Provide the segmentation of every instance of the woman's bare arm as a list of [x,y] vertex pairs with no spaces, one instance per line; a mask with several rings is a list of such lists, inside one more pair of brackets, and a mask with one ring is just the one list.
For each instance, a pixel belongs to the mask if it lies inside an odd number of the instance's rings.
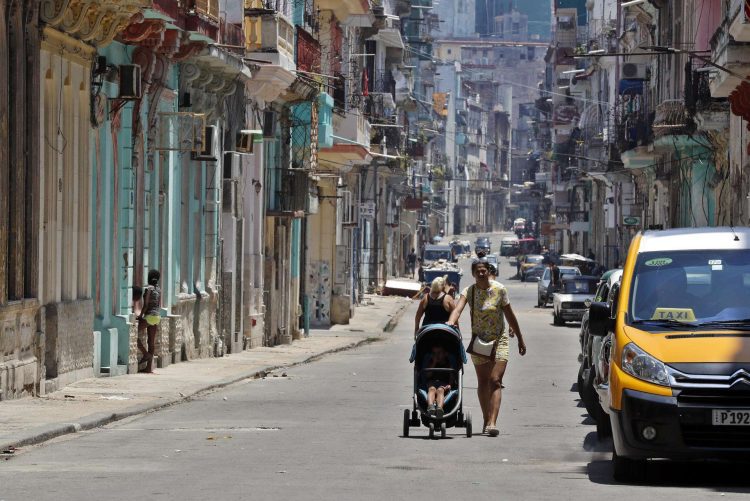
[[446,323],[449,325],[456,326],[464,308],[467,303],[466,297],[462,295],[459,299],[449,318],[449,319]]
[[510,337],[516,336],[518,338],[519,348],[519,353],[523,356],[526,352],[526,347],[521,331],[518,321],[514,313],[510,304],[503,307],[503,312],[510,328],[510,332],[509,333]]
[[424,313],[428,296],[426,294],[420,301],[415,317],[415,326],[414,330],[415,336],[418,331],[420,326],[420,322]]

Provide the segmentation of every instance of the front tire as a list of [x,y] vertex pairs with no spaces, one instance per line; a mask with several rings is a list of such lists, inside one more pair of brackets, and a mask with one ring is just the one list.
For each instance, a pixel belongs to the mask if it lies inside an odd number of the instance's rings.
[[442,439],[446,438],[447,428],[445,421],[441,422],[440,431],[441,437]]
[[542,299],[541,295],[538,295],[537,307],[542,308],[544,305],[544,303]]
[[435,437],[435,427],[434,422],[430,422],[429,425],[429,437],[430,439],[434,439]]
[[465,423],[466,437],[471,439],[472,435],[472,421],[471,416],[472,415],[468,414],[466,416]]
[[553,324],[556,326],[561,326],[565,324],[564,320],[558,316],[557,312],[553,312]]
[[405,437],[409,437],[410,419],[410,413],[408,409],[404,409],[403,428],[403,436]]
[[647,463],[645,459],[636,459],[621,457],[614,451],[612,456],[613,470],[613,477],[619,482],[628,483],[641,481],[645,478]]

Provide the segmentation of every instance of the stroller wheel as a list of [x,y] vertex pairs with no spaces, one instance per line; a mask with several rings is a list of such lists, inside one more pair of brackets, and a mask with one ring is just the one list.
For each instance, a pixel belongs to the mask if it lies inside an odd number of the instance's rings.
[[446,423],[443,421],[440,426],[441,438],[446,438]]
[[465,420],[465,425],[467,439],[472,437],[472,424],[471,415],[467,413]]
[[434,439],[435,437],[435,426],[433,422],[430,422],[429,425],[429,437],[430,439]]
[[410,414],[408,409],[405,409],[404,413],[403,428],[403,435],[404,437],[408,437],[409,435],[410,419]]

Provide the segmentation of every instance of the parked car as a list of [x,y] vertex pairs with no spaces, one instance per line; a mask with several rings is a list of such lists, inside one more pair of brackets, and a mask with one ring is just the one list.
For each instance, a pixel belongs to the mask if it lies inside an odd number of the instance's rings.
[[592,336],[604,337],[597,369],[602,380],[596,387],[602,406],[610,418],[614,447],[612,456],[614,477],[619,482],[639,481],[646,476],[649,458],[689,460],[693,459],[730,460],[750,454],[750,443],[747,439],[750,421],[750,408],[745,374],[750,370],[750,302],[750,228],[705,227],[639,232],[632,240],[619,287],[613,286],[609,303],[597,302],[590,306],[589,327]]
[[478,237],[475,242],[475,247],[474,249],[476,253],[483,251],[488,254],[491,252],[491,246],[490,241],[488,237]]
[[486,257],[487,261],[497,269],[498,269],[499,260],[497,255],[495,254],[487,254]]
[[[545,307],[548,303],[552,301],[552,296],[549,292],[549,285],[551,278],[551,273],[549,267],[545,267],[538,284],[538,302],[537,306],[541,307]],[[579,268],[572,266],[559,266],[561,280],[564,276],[580,276],[581,274]]]
[[[581,351],[579,356],[580,360],[580,366],[578,374],[577,386],[579,395],[589,414],[597,422],[597,433],[601,439],[606,437],[609,419],[605,410],[601,407],[596,390],[597,381],[601,381],[597,374],[597,360],[601,351],[603,338],[591,335],[589,329],[589,310],[587,309],[581,321],[580,341]],[[593,301],[598,302],[607,301],[611,290],[615,284],[619,284],[622,274],[622,269],[613,269],[604,273],[600,279]]]
[[526,271],[537,265],[541,265],[543,262],[544,256],[537,254],[527,254],[521,258],[521,264],[519,273],[520,275],[520,280],[524,281]]
[[501,242],[500,249],[500,256],[506,256],[517,255],[519,248],[518,239],[514,237],[504,237]]
[[554,325],[564,325],[566,321],[580,321],[587,309],[586,302],[592,302],[596,292],[596,288],[598,281],[598,277],[584,276],[566,276],[561,279],[562,285],[560,291],[553,294],[553,321]]
[[527,282],[539,282],[545,271],[547,267],[543,265],[536,265],[531,268],[527,270],[524,276],[524,280]]

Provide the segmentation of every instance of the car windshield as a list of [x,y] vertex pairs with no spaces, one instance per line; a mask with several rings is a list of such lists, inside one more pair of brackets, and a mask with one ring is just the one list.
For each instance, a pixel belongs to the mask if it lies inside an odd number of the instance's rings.
[[542,263],[543,259],[543,256],[539,256],[531,255],[532,256],[527,256],[526,261],[528,263],[533,263],[537,264],[538,263]]
[[577,280],[567,280],[563,282],[563,292],[570,294],[591,294],[593,295],[596,291],[598,281],[594,280]]
[[424,255],[424,259],[434,261],[441,259],[449,260],[452,258],[450,250],[425,250]]
[[629,311],[632,323],[648,325],[676,325],[678,329],[681,324],[691,328],[703,325],[711,328],[726,325],[730,327],[750,326],[750,249],[711,251],[707,250],[654,252],[639,254],[635,267]]

